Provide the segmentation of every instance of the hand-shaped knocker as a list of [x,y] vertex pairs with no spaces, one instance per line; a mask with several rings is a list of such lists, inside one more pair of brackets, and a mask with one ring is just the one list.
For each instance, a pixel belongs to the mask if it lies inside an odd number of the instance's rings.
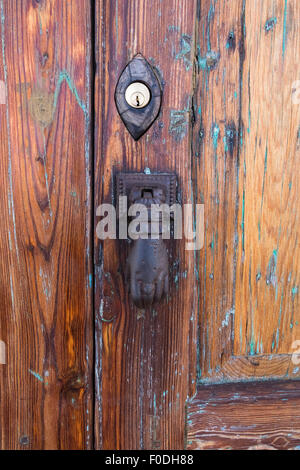
[[[133,301],[136,306],[140,308],[147,308],[160,301],[168,294],[168,286],[169,282],[168,275],[168,255],[166,247],[162,239],[162,224],[160,220],[158,223],[159,230],[157,239],[151,238],[151,223],[147,222],[146,227],[148,227],[147,238],[140,237],[132,241],[132,244],[127,262],[127,277],[129,289]],[[151,221],[151,206],[165,203],[165,196],[163,190],[159,188],[153,188],[150,192],[137,187],[131,189],[129,200],[131,204],[141,204],[147,209],[148,217],[148,221]]]

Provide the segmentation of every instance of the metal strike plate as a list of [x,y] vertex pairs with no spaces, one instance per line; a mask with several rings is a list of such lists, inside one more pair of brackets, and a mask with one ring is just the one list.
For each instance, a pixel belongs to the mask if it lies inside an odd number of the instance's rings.
[[124,124],[134,139],[137,140],[146,132],[156,119],[159,113],[161,105],[162,93],[161,87],[158,79],[152,67],[142,55],[138,54],[133,59],[125,68],[120,77],[115,92],[115,101],[117,109]]

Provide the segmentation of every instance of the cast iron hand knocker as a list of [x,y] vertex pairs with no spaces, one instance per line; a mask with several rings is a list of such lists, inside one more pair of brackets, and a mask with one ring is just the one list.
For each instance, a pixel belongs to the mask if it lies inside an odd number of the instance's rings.
[[138,308],[144,308],[152,306],[153,304],[162,300],[168,293],[168,286],[169,282],[168,273],[168,256],[166,247],[162,239],[162,225],[160,220],[158,224],[159,228],[159,239],[151,239],[151,209],[151,205],[155,204],[158,205],[165,203],[165,196],[162,189],[154,187],[152,191],[145,191],[136,187],[131,190],[129,200],[130,204],[141,204],[147,208],[148,217],[145,226],[148,227],[147,239],[139,238],[133,242],[127,262],[126,276],[130,293],[133,301]]
[[[122,173],[117,176],[117,199],[120,205],[120,198],[126,196],[129,206],[135,205],[142,205],[144,217],[136,211],[137,223],[141,229],[134,232],[134,237],[130,232],[131,245],[127,262],[125,279],[133,301],[137,307],[142,308],[150,307],[161,300],[168,294],[169,268],[167,248],[162,238],[163,234],[163,223],[164,219],[161,205],[172,206],[176,201],[176,190],[177,180],[176,175],[166,174]],[[151,208],[154,204],[158,210],[151,225],[152,212]],[[125,214],[127,222],[127,208],[119,209],[119,213]],[[169,234],[169,226],[167,222],[166,229]],[[170,215],[168,211],[168,223]]]

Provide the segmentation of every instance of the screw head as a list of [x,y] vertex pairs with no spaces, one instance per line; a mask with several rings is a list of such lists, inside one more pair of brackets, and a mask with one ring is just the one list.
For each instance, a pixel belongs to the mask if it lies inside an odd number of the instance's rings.
[[125,98],[127,102],[131,107],[139,109],[146,107],[149,103],[151,99],[151,97],[150,92],[148,88],[144,83],[138,82],[134,82],[127,87],[125,94]]
[[26,436],[21,436],[20,440],[20,444],[23,446],[25,446],[29,445],[29,438]]

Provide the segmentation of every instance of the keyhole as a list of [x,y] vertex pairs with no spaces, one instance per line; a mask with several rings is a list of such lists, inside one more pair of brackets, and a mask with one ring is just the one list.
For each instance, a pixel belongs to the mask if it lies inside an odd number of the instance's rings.
[[148,105],[151,99],[151,97],[149,89],[146,85],[140,82],[134,82],[127,87],[125,94],[125,98],[127,102],[131,107],[140,109],[143,108]]

